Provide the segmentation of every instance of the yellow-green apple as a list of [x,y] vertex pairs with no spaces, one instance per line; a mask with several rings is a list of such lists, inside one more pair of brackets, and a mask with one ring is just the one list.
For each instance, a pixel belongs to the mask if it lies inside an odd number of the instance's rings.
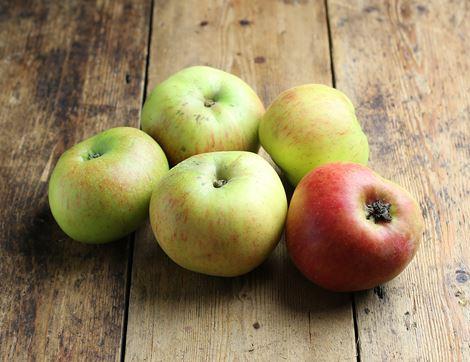
[[264,112],[264,107],[258,96],[244,81],[233,75],[220,70],[205,66],[194,66],[181,70],[156,86],[144,104],[141,121],[142,129],[154,138],[163,148],[171,164],[174,165],[195,154],[216,151],[241,150],[256,152],[259,148],[258,131],[259,121]]
[[357,120],[353,105],[346,95],[338,90],[322,84],[308,84],[289,89],[280,94],[268,108],[260,123],[259,136],[261,143],[277,165],[282,169],[291,183],[296,186],[303,176],[316,167],[326,163],[341,161],[367,164],[369,152],[368,141]]
[[335,291],[355,291],[371,288],[390,280],[399,274],[413,258],[418,248],[423,228],[423,219],[417,203],[406,190],[394,183],[383,178],[365,166],[352,163],[333,163],[318,167],[303,178],[295,190],[289,207],[286,230],[287,246],[291,258],[302,273],[313,282],[327,289]]
[[135,128],[127,127],[117,127],[102,132],[77,144],[62,154],[52,173],[49,184],[49,203],[54,218],[65,233],[75,240],[88,243],[104,243],[118,239],[133,231],[147,218],[150,199],[153,189],[162,176],[168,172],[168,162],[160,146],[147,134]]
[[287,203],[285,191],[279,177],[270,164],[257,154],[241,151],[225,151],[196,155],[178,164],[159,182],[152,196],[150,206],[150,219],[153,231],[160,246],[172,260],[184,268],[201,273],[218,276],[236,276],[249,272],[265,260],[278,243],[282,233],[287,212]]

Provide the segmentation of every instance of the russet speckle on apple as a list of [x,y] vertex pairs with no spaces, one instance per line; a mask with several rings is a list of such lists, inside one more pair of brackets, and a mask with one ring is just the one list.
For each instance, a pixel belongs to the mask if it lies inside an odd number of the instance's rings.
[[157,182],[169,170],[168,162],[161,148],[151,137],[136,128],[126,127],[117,127],[102,132],[77,144],[62,154],[51,175],[48,193],[50,208],[55,219],[64,232],[75,240],[88,243],[103,243],[116,240],[133,231],[141,225],[147,217],[151,194]]
[[321,84],[307,84],[289,89],[283,92],[273,101],[260,121],[259,134],[260,142],[278,166],[283,170],[291,184],[297,185],[303,176],[313,169],[323,164],[340,161],[367,164],[369,153],[369,148],[367,138],[363,132],[355,114],[354,106],[346,95],[337,89]]
[[264,113],[264,106],[259,98],[249,85],[239,78],[221,70],[205,66],[194,66],[183,69],[156,86],[149,96],[144,105],[141,119],[142,129],[154,138],[164,150],[171,164],[174,165],[193,155],[208,152],[230,150],[250,151],[255,152],[259,149],[258,132],[259,121]]
[[201,273],[217,276],[235,276],[247,273],[263,262],[279,242],[283,229],[287,212],[287,200],[283,185],[278,175],[268,162],[256,154],[242,151],[227,151],[207,153],[193,156],[174,167],[158,184],[152,196],[150,207],[150,221],[158,243],[170,258],[184,268]]

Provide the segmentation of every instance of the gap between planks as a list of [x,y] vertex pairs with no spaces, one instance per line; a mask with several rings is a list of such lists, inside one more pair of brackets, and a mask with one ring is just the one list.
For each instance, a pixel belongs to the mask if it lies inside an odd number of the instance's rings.
[[[125,300],[122,331],[121,340],[121,352],[120,361],[125,362],[126,351],[127,333],[131,287],[135,242],[135,232],[133,232],[130,238],[129,242],[127,266],[127,270],[125,290]],[[152,37],[153,23],[154,0],[150,0],[150,9],[148,18],[148,35],[147,40],[145,68],[144,75],[144,81],[142,87],[142,99],[141,103],[142,107],[147,97],[148,83],[148,75],[150,59],[150,53]],[[140,130],[140,113],[139,111],[138,126]]]
[[[336,79],[334,63],[334,53],[332,32],[331,29],[330,16],[328,4],[328,0],[324,0],[324,4],[326,21],[327,30],[330,61],[332,82],[332,86],[336,89]],[[361,350],[360,345],[358,324],[357,313],[355,299],[355,293],[351,293],[351,305],[353,321],[354,329],[354,334],[356,354],[356,358],[357,362],[361,362],[360,350]]]

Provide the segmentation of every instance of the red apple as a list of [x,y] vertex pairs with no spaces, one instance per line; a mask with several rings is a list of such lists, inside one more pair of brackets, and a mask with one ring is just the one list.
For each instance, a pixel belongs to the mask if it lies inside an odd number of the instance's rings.
[[301,272],[309,279],[324,288],[334,291],[354,291],[368,289],[393,279],[407,266],[417,251],[423,229],[423,219],[417,203],[407,191],[394,183],[383,178],[365,166],[352,163],[332,163],[317,168],[305,176],[295,190],[288,212],[286,231],[287,248],[292,259]]

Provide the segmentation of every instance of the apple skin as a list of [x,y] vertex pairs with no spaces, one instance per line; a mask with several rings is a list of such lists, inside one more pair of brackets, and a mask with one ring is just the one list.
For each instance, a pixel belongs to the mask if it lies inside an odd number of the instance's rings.
[[141,120],[142,129],[156,140],[163,148],[171,164],[174,165],[195,154],[215,151],[242,150],[256,152],[259,148],[258,131],[259,121],[264,113],[264,106],[252,88],[239,78],[233,75],[217,69],[205,66],[193,66],[179,71],[155,87],[146,101],[143,108]]
[[[159,244],[168,256],[179,265],[189,270],[210,275],[231,277],[246,274],[264,261],[276,246],[281,237],[287,212],[287,204],[286,195],[280,178],[266,160],[254,153],[239,151],[226,151],[195,155],[175,166],[159,183],[152,196],[150,207],[150,219],[153,231]],[[221,182],[218,188],[215,182]]]
[[261,144],[284,173],[291,184],[297,185],[303,176],[313,169],[323,164],[340,161],[367,164],[369,153],[369,148],[367,138],[356,118],[354,107],[346,95],[338,90],[322,84],[307,84],[286,90],[278,96],[268,108],[260,123],[259,136]]
[[[351,163],[331,163],[317,168],[304,177],[295,190],[289,207],[286,229],[287,248],[292,259],[297,267],[308,279],[322,287],[334,291],[357,291],[371,288],[393,279],[407,266],[414,256],[419,246],[423,228],[423,219],[417,203],[407,191],[396,184],[383,178],[365,166]],[[382,218],[367,217],[366,206],[378,200],[391,204],[390,213],[392,221],[388,222]]]
[[116,240],[137,229],[148,216],[148,208],[152,191],[162,176],[168,172],[169,166],[165,155],[157,143],[149,136],[136,128],[126,127],[117,127],[102,132],[77,144],[62,154],[51,175],[48,192],[50,208],[55,219],[63,231],[73,239],[87,243],[103,243]]

